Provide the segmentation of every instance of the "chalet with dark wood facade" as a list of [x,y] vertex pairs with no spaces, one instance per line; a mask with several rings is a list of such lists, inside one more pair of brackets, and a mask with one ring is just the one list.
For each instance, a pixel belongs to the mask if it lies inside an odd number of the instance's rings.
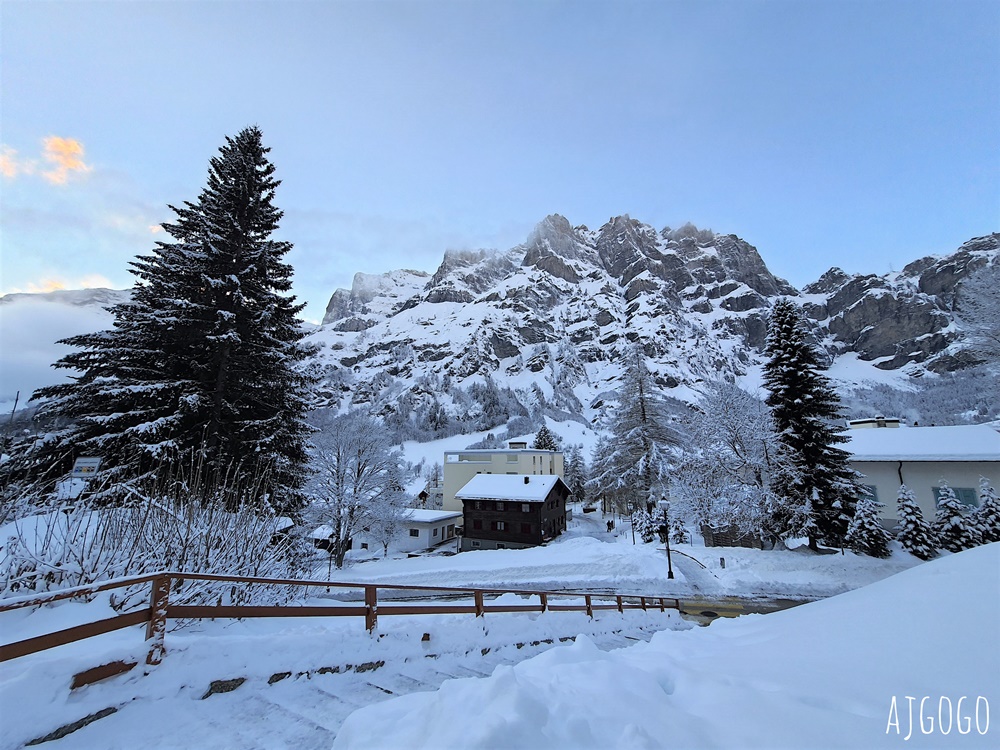
[[462,542],[462,550],[485,549],[522,548],[540,545],[558,536],[566,528],[566,501],[571,491],[557,475],[510,475],[478,474],[471,479],[455,495],[463,504],[464,527]]

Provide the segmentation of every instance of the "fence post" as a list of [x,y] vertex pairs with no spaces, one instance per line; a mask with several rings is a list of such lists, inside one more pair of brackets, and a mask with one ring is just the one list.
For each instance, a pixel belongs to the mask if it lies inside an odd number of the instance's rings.
[[640,601],[641,607],[644,611],[647,609],[646,604],[646,598],[644,597],[640,597]]
[[160,663],[165,653],[165,643],[166,617],[170,585],[170,578],[166,576],[160,576],[153,579],[151,588],[150,601],[150,616],[146,632],[146,640],[151,641],[146,660],[146,665],[156,665]]
[[593,615],[592,600],[591,595],[585,595],[586,609],[589,618],[593,620]]
[[377,625],[377,587],[372,585],[365,585],[365,604],[366,610],[365,614],[366,628],[370,633],[374,631]]
[[543,613],[547,611],[548,605],[548,596],[546,593],[542,593],[538,595],[540,596],[541,610]]
[[661,612],[665,612],[664,599],[662,598],[659,599],[660,610]]
[[617,607],[619,612],[623,614],[623,602],[622,598],[619,594],[616,598]]
[[483,591],[474,591],[476,617],[482,617],[484,614]]

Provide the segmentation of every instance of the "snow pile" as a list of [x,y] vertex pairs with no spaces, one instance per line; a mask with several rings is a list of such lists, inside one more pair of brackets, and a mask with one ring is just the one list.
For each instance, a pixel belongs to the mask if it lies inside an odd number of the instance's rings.
[[[489,679],[448,681],[435,693],[413,694],[359,710],[346,719],[334,748],[559,747],[898,747],[902,741],[920,747],[995,747],[999,728],[986,726],[984,700],[995,712],[1000,704],[1000,647],[995,637],[1000,625],[1000,544],[992,544],[928,563],[862,589],[780,613],[715,622],[710,628],[657,634],[651,642],[606,654],[583,638],[512,667],[499,667]],[[906,695],[915,697],[911,722]]]

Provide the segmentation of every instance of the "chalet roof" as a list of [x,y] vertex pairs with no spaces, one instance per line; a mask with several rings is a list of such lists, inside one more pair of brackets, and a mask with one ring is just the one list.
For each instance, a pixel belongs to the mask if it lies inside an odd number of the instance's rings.
[[987,425],[963,425],[959,426],[883,428],[849,430],[846,434],[850,441],[842,447],[851,453],[851,461],[975,461],[1000,462],[1000,432]]
[[563,482],[557,475],[523,475],[477,474],[454,495],[458,499],[493,499],[532,502],[541,502],[545,500],[557,482]]
[[431,523],[458,518],[462,516],[462,511],[431,510],[424,509],[407,509],[404,514],[404,521],[410,521],[420,523]]

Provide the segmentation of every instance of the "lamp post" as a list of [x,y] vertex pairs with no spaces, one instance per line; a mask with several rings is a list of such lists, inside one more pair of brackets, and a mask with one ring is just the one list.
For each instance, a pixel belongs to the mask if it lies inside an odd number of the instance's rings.
[[671,553],[669,539],[670,534],[669,513],[669,502],[664,496],[657,502],[661,513],[662,521],[660,528],[661,539],[664,541],[668,564],[668,579],[674,579],[674,575],[672,569]]

